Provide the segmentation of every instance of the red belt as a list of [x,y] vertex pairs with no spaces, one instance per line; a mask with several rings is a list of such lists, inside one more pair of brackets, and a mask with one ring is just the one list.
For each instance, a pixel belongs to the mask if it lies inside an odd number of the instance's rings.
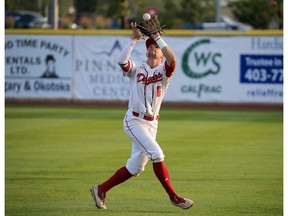
[[[144,119],[148,121],[158,120],[159,119],[159,115],[158,114],[155,118],[154,116],[143,115],[143,119]],[[138,117],[140,116],[140,114],[136,112],[133,111],[132,114],[133,112],[133,116]]]

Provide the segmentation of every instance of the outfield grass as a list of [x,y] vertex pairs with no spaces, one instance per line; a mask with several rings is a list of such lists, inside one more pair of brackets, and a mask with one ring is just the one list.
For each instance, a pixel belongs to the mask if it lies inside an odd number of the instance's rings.
[[5,113],[5,213],[12,216],[23,215],[78,215],[92,215],[119,216],[152,215],[239,216],[237,215],[262,216],[283,215],[283,113],[268,111],[214,111],[162,109],[157,139],[163,148],[173,184],[178,193],[195,201],[195,206],[189,210],[185,211],[175,207],[170,203],[162,187],[154,175],[151,164],[147,164],[145,172],[111,190],[107,195],[106,203],[108,211],[96,209],[89,191],[90,187],[107,179],[121,166],[125,165],[130,153],[131,144],[123,130],[122,121],[126,109],[73,108],[12,106],[6,106]]

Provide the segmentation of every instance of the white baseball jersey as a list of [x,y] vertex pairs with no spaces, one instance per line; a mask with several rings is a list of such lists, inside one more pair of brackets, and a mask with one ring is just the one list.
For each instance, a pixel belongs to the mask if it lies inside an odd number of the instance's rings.
[[162,101],[164,97],[172,77],[175,67],[169,67],[167,63],[161,64],[155,68],[151,68],[147,63],[140,63],[129,60],[127,66],[122,68],[124,76],[128,76],[130,79],[130,95],[129,104],[128,108],[133,111],[143,114],[151,116],[158,116]]

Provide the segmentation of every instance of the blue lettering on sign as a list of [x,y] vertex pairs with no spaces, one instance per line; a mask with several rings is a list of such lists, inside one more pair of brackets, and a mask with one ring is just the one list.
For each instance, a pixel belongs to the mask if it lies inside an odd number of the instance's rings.
[[240,58],[240,82],[242,83],[265,84],[283,84],[283,55],[241,55]]

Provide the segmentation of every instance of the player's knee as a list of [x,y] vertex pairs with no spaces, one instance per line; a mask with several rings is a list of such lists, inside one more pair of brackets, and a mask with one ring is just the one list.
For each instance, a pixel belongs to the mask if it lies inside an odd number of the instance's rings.
[[162,152],[158,154],[157,154],[151,158],[152,161],[158,163],[156,162],[160,162],[164,161],[164,157],[165,157],[163,153]]
[[140,174],[141,173],[145,170],[144,167],[142,168],[137,169],[139,170],[135,170],[135,172],[134,176],[139,176]]
[[127,165],[126,167],[130,173],[134,176],[139,176],[141,172],[142,172],[146,169],[145,168],[144,166],[134,167]]

